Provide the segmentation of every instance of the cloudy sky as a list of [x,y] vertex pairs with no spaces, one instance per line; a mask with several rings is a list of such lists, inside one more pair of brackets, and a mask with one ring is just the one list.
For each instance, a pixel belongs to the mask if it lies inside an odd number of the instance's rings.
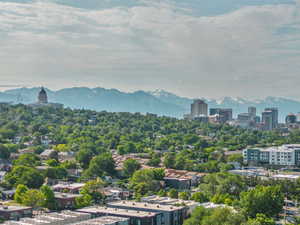
[[282,96],[300,99],[300,0],[124,0],[0,0],[0,86],[7,85],[46,86],[53,89],[76,86],[116,88],[126,91],[164,89],[183,96],[194,97],[207,97],[218,98],[224,96],[259,98],[267,96]]

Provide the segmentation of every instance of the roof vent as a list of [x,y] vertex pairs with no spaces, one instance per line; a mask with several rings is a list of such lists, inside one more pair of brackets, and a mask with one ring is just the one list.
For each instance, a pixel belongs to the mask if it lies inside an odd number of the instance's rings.
[[161,206],[157,205],[157,209],[158,208]]

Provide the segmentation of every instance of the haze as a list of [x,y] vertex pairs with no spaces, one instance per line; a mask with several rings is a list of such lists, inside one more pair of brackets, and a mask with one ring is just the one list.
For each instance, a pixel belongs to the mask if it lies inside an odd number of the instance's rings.
[[43,86],[54,89],[76,86],[115,88],[125,91],[164,89],[182,96],[218,98],[224,96],[236,96],[252,98],[263,98],[267,96],[282,96],[300,99],[298,90],[300,51],[300,1],[284,0],[256,0],[252,1],[234,0],[128,0],[36,0],[0,0],[0,85]]

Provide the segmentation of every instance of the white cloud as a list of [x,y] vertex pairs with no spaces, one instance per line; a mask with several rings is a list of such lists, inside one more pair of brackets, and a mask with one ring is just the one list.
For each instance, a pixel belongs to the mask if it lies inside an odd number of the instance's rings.
[[21,80],[37,85],[44,84],[56,88],[75,85],[88,85],[120,88],[124,90],[165,88],[183,95],[217,97],[225,95],[259,97],[270,95],[295,96],[297,92],[296,86],[299,70],[298,66],[300,45],[298,32],[277,33],[278,29],[288,27],[299,28],[300,21],[299,4],[291,4],[252,6],[245,7],[227,14],[205,17],[191,15],[188,11],[166,1],[147,1],[145,5],[140,4],[133,7],[117,7],[99,10],[90,10],[71,7],[44,1],[25,4],[0,2],[0,56],[1,80],[6,78],[9,83]]

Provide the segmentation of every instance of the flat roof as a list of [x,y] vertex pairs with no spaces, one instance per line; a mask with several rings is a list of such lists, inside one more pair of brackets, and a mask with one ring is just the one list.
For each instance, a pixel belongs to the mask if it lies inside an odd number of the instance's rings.
[[22,206],[12,205],[8,206],[6,205],[2,205],[4,206],[0,206],[0,212],[10,212],[24,210],[30,210],[33,208],[31,207]]
[[77,210],[78,212],[82,212],[86,213],[95,214],[99,213],[104,214],[110,214],[122,216],[135,217],[153,217],[158,214],[157,213],[149,212],[134,210],[119,209],[110,207],[88,207],[81,209]]
[[115,202],[111,202],[107,204],[108,206],[117,207],[121,207],[136,208],[148,210],[151,209],[151,210],[164,211],[172,211],[179,210],[185,208],[182,206],[174,206],[158,204],[154,204],[142,202],[128,201],[119,201]]
[[58,192],[54,192],[55,198],[74,198],[82,196],[79,194],[64,193]]
[[143,203],[144,202],[148,202],[153,204],[157,204],[172,205],[183,204],[187,206],[198,205],[199,205],[199,203],[191,200],[187,200],[175,199],[167,197],[162,197],[155,195],[151,196],[150,196],[142,198]]
[[97,218],[88,220],[75,223],[72,223],[72,225],[108,225],[114,223],[129,221],[129,218],[120,217],[110,216],[104,216]]
[[52,213],[44,213],[32,218],[23,218],[19,220],[21,221],[7,221],[4,225],[14,224],[23,225],[44,225],[56,223],[63,224],[68,224],[72,223],[91,219],[91,215],[90,214],[77,212],[71,211],[63,211],[59,213],[56,212]]

